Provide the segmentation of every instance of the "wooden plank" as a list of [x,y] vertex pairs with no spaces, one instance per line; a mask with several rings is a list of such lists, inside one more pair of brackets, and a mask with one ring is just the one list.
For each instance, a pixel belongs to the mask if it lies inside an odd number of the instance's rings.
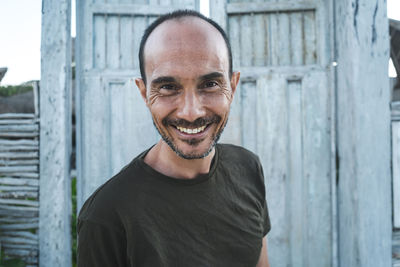
[[119,16],[115,15],[109,15],[108,17],[107,15],[106,26],[106,68],[113,69],[118,69],[119,67],[120,45]]
[[0,198],[16,198],[20,199],[31,198],[38,198],[39,194],[37,189],[37,192],[27,192],[29,191],[21,192],[14,192],[16,191],[8,192],[0,192]]
[[295,2],[284,1],[280,2],[275,2],[274,4],[266,3],[250,3],[246,2],[238,3],[227,3],[227,13],[230,14],[256,13],[278,13],[298,11],[312,10],[316,10],[316,5],[314,1],[303,1]]
[[39,125],[36,124],[32,125],[27,124],[29,125],[0,125],[0,131],[3,132],[22,132],[20,133],[29,132],[37,132],[39,128]]
[[0,173],[6,174],[5,173],[23,172],[34,172],[38,171],[38,167],[37,165],[33,165],[31,166],[12,166],[4,167],[0,166]]
[[19,223],[5,224],[1,224],[0,226],[0,230],[22,230],[38,228],[39,227],[39,223],[37,222],[35,223]]
[[240,17],[240,66],[252,66],[253,57],[252,36],[251,17],[248,15],[244,15]]
[[160,0],[160,3],[158,3],[162,6],[167,6],[171,4],[171,0]]
[[266,195],[269,209],[269,213],[273,230],[268,235],[268,252],[271,266],[291,266],[291,262],[290,237],[292,229],[290,221],[290,203],[291,203],[288,184],[290,177],[290,171],[288,165],[290,156],[288,146],[288,134],[290,126],[288,122],[288,93],[286,80],[284,76],[278,72],[271,72],[268,74],[260,77],[257,81],[257,95],[258,103],[264,103],[258,106],[257,114],[262,114],[262,119],[258,119],[258,134],[257,151],[264,169],[264,174],[266,181]]
[[281,53],[278,40],[279,40],[280,35],[279,34],[279,19],[278,21],[279,15],[277,14],[270,14],[269,17],[269,34],[270,32],[269,38],[269,42],[270,46],[269,50],[270,60],[270,65],[275,66],[279,65],[279,54]]
[[38,217],[24,218],[11,216],[8,216],[4,217],[0,217],[0,223],[3,224],[17,224],[22,223],[20,224],[29,223],[37,223],[39,222],[39,218]]
[[120,64],[121,68],[133,68],[133,63],[136,56],[136,54],[134,54],[133,45],[133,17],[131,16],[121,16],[120,19],[120,48],[119,52]]
[[1,145],[0,143],[0,151],[36,151],[40,148],[37,146],[27,146],[23,145],[15,146],[11,146]]
[[[331,141],[330,130],[330,118],[331,120],[329,101],[329,95],[327,75],[325,71],[319,72],[312,72],[304,76],[301,84],[302,96],[301,104],[303,107],[302,117],[303,125],[302,138],[303,152],[302,159],[303,163],[304,191],[307,192],[305,201],[303,201],[307,211],[304,216],[306,223],[303,229],[306,237],[306,241],[303,247],[304,266],[311,267],[330,266],[332,262],[332,214],[331,197],[329,193],[331,192],[331,179],[337,178],[330,174],[330,154],[326,152],[330,150]],[[321,255],[316,258],[315,255]]]
[[266,16],[263,14],[257,14],[253,16],[253,25],[252,29],[253,33],[254,53],[254,60],[253,65],[256,66],[265,66],[266,64],[266,59],[268,58],[267,47],[268,46],[267,39],[268,34],[266,30],[265,22],[264,20]]
[[39,212],[37,211],[29,210],[25,210],[17,209],[19,210],[11,209],[7,209],[9,210],[3,209],[0,210],[0,215],[3,216],[10,216],[10,215],[23,218],[30,217],[35,217],[39,216]]
[[305,36],[303,36],[303,26],[302,13],[297,12],[295,13],[290,14],[290,25],[291,33],[289,42],[291,47],[290,52],[290,63],[293,65],[303,65],[303,57],[304,49],[303,44]]
[[27,244],[36,245],[38,244],[38,240],[31,239],[29,238],[15,237],[11,237],[1,236],[0,239],[1,243],[21,244]]
[[106,20],[105,16],[97,15],[93,17],[94,30],[93,37],[93,49],[94,53],[93,62],[93,67],[99,69],[104,69],[106,66]]
[[241,81],[236,89],[231,107],[228,121],[223,133],[221,137],[221,143],[227,143],[239,145],[242,145],[242,137],[243,131],[239,130],[241,125],[242,112],[241,95]]
[[0,132],[0,137],[10,138],[8,137],[15,138],[21,138],[34,137],[38,137],[39,135],[39,133],[37,132]]
[[253,117],[257,118],[257,90],[255,81],[250,82],[241,82],[241,93],[239,97],[241,98],[241,114],[242,114],[241,118],[242,132],[243,130],[241,144],[242,145],[257,154],[257,120],[252,119],[250,120],[249,118]]
[[[134,55],[138,55],[141,37],[142,36],[147,25],[146,22],[146,17],[144,16],[135,16],[133,20],[133,51]],[[139,68],[139,64],[138,59],[136,56],[134,59],[134,68]]]
[[[229,16],[228,22],[229,24],[229,39],[232,40],[240,40],[240,16]],[[233,63],[233,69],[236,70],[242,65],[240,60],[241,58],[241,46],[239,41],[234,41],[236,42],[231,42],[232,55]]]
[[34,112],[35,116],[39,117],[39,87],[40,81],[37,81],[33,83],[33,88]]
[[315,12],[311,11],[312,12],[304,12],[303,15],[303,27],[304,35],[303,33],[304,53],[304,64],[315,64],[318,60],[317,56],[317,52],[316,48],[317,42],[315,15]]
[[14,256],[18,258],[22,258],[30,256],[38,256],[38,252],[37,250],[23,249],[6,249],[8,248],[4,249],[4,253],[9,256]]
[[39,181],[38,179],[14,178],[4,177],[0,177],[0,184],[3,185],[10,185],[29,186],[39,186]]
[[39,119],[37,118],[33,118],[35,119],[4,119],[0,120],[0,125],[7,125],[5,124],[12,125],[22,125],[31,124],[35,124],[39,122]]
[[391,234],[392,230],[391,213],[392,202],[391,195],[390,156],[390,93],[387,69],[389,48],[388,35],[388,22],[386,14],[386,0],[367,1],[357,4],[352,0],[335,1],[336,17],[337,78],[337,131],[339,168],[338,175],[339,182],[338,187],[339,247],[339,265],[359,267],[364,266],[390,266],[392,262]]
[[37,172],[27,173],[29,172],[23,173],[16,172],[14,173],[9,173],[8,176],[16,177],[21,178],[39,178],[39,174]]
[[34,240],[38,240],[38,235],[27,231],[14,231],[4,230],[2,233],[2,237],[19,237]]
[[291,30],[293,29],[289,26],[292,26],[289,21],[289,15],[284,13],[282,14],[277,14],[278,26],[278,39],[274,41],[277,43],[277,47],[279,47],[279,51],[276,51],[278,59],[278,64],[281,65],[290,65],[290,52],[292,49],[290,41],[290,36],[292,35]]
[[19,160],[6,160],[0,159],[0,165],[7,166],[20,166],[33,165],[37,165],[39,164],[39,160],[37,159]]
[[303,170],[303,111],[302,98],[301,81],[296,80],[294,81],[289,81],[287,86],[288,104],[288,119],[289,131],[288,135],[289,147],[289,167],[290,173],[288,185],[289,189],[291,214],[291,233],[290,237],[291,265],[305,267],[304,256],[304,252],[307,252],[306,247],[306,239],[307,241],[306,230],[307,216],[303,216],[307,213],[306,199],[307,195],[306,187],[307,188]]
[[0,191],[7,191],[5,192],[12,191],[12,192],[23,191],[21,192],[30,191],[36,192],[40,189],[38,187],[34,186],[8,186],[0,185]]
[[[110,156],[109,152],[110,130],[108,127],[110,120],[110,97],[109,90],[106,82],[102,82],[101,78],[97,77],[98,78],[85,78],[85,88],[88,88],[84,93],[82,100],[89,99],[91,104],[82,107],[82,124],[91,127],[86,127],[82,133],[82,142],[86,141],[82,148],[82,156],[84,159],[86,167],[82,169],[82,176],[86,179],[77,179],[78,183],[77,187],[83,191],[78,191],[79,196],[77,196],[78,208],[84,202],[97,187],[104,183],[106,179],[110,177],[110,164],[99,164],[99,162],[108,162]],[[96,117],[98,118],[94,124],[93,122],[92,117]],[[105,133],[101,135],[95,133],[100,131]],[[92,144],[88,147],[86,144]]]
[[2,113],[4,114],[0,114],[0,120],[7,119],[32,119],[36,118],[35,114],[25,113]]
[[[91,9],[94,14],[121,15],[156,15],[158,16],[166,13],[171,12],[177,9],[182,9],[182,5],[173,5],[167,6],[153,5],[149,9],[149,5],[131,4],[120,4],[116,5],[110,4],[96,4],[91,4]],[[189,5],[184,8],[194,9],[195,5]]]
[[11,199],[0,199],[0,204],[13,205],[21,205],[33,207],[39,207],[39,202],[37,201],[29,200]]
[[37,148],[39,145],[39,141],[37,140],[26,139],[10,140],[4,140],[0,139],[0,146],[21,146],[32,147]]
[[3,245],[2,243],[2,248],[19,249],[37,250],[38,250],[38,246],[37,245],[25,244],[18,244],[8,243],[4,243]]
[[70,163],[71,125],[71,105],[70,101],[71,91],[71,34],[70,29],[71,21],[71,0],[42,0],[42,7],[41,77],[40,100],[40,214],[38,208],[30,207],[33,216],[40,216],[39,243],[40,257],[39,261],[41,267],[68,267],[72,266],[71,233],[70,221],[71,217],[71,184],[69,174]]
[[393,187],[392,185],[393,203],[393,226],[396,228],[400,228],[400,121],[394,121],[391,123],[392,127],[392,179]]
[[0,152],[0,158],[9,159],[34,159],[39,157],[39,153],[37,152],[31,152],[21,151],[19,152]]
[[[226,11],[226,0],[212,0],[214,1],[209,1],[209,10],[210,18],[212,19],[220,25],[226,32],[228,31],[227,24],[227,16],[228,18]],[[233,40],[235,39],[230,39]]]
[[5,211],[10,211],[10,210],[14,211],[29,212],[35,212],[39,210],[37,207],[29,207],[19,206],[15,206],[0,204],[0,208]]

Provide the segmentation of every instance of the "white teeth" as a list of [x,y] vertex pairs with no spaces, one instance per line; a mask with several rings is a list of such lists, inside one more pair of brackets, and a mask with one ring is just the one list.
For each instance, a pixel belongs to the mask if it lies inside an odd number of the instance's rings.
[[200,132],[205,131],[203,130],[207,127],[205,126],[204,126],[197,128],[193,129],[185,128],[177,126],[176,128],[180,131],[188,134],[196,134]]

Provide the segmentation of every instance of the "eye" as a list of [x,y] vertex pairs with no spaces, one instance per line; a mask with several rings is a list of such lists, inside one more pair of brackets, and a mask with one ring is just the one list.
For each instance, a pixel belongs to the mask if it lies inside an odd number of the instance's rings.
[[218,84],[216,81],[208,81],[204,83],[203,88],[207,89],[208,88],[213,88],[219,85]]
[[164,84],[159,87],[159,88],[164,90],[173,91],[171,90],[175,90],[178,88],[173,84]]

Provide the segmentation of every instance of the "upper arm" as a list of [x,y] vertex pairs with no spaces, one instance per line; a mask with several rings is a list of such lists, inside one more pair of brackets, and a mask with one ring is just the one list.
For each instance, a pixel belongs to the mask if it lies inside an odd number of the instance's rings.
[[262,241],[262,246],[258,263],[257,263],[256,267],[270,267],[268,259],[267,246],[267,239],[265,235]]

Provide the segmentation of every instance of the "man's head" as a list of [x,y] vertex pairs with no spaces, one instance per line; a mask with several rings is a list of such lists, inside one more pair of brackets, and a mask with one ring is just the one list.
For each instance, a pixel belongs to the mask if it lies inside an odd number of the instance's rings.
[[201,19],[207,22],[216,28],[224,39],[227,49],[229,61],[229,71],[230,77],[232,74],[232,55],[230,43],[228,38],[225,32],[217,23],[201,14],[195,11],[191,10],[179,10],[166,14],[160,17],[147,27],[143,35],[140,43],[139,52],[139,62],[140,72],[141,76],[145,83],[147,81],[146,77],[145,66],[144,51],[147,40],[149,36],[153,31],[157,27],[164,22],[170,20],[179,20],[180,18],[191,17],[196,17]]
[[238,72],[232,73],[230,47],[223,30],[199,14],[192,11],[179,11],[159,18],[147,29],[143,38],[140,50],[142,79],[136,79],[136,83],[152,115],[154,124],[165,142],[180,156],[186,159],[196,159],[205,157],[212,151],[227,121],[231,102],[240,76]]

